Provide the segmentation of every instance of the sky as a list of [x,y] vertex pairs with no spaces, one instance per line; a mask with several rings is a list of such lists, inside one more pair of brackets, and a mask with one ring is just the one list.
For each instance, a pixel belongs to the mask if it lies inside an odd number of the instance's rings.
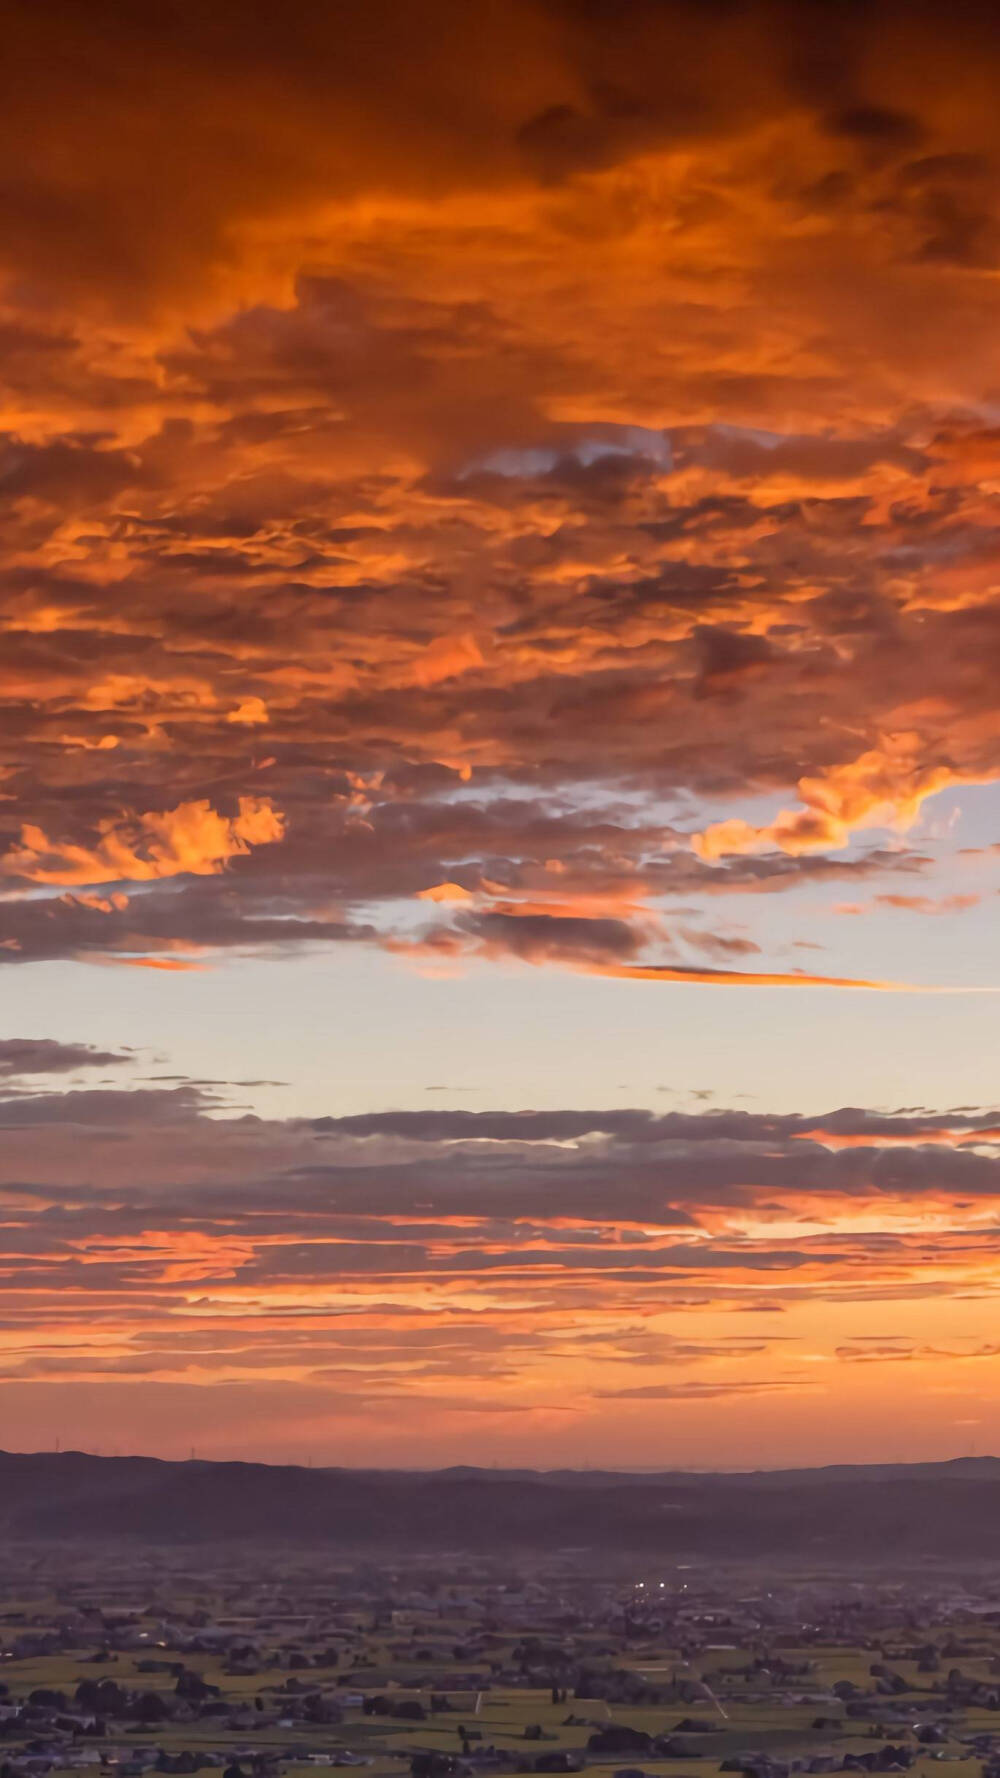
[[994,7],[884,0],[418,0],[249,8],[217,0],[5,0],[0,185],[0,1433],[4,1446],[426,1468],[454,1463],[728,1468],[938,1458],[1000,1450],[1000,694],[1000,20]]

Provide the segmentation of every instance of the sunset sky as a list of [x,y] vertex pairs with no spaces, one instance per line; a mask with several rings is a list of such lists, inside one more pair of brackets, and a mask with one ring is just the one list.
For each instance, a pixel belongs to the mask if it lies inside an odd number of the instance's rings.
[[0,142],[0,1445],[334,1463],[749,1467],[1000,1452],[1000,17],[996,7],[883,0],[395,0],[254,7],[221,0],[7,0]]

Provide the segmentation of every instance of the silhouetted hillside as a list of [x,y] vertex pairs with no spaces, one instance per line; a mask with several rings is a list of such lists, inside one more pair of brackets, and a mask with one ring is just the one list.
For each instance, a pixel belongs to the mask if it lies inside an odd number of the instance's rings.
[[192,1540],[313,1541],[355,1549],[496,1551],[505,1547],[549,1552],[582,1547],[613,1554],[729,1559],[754,1557],[904,1561],[929,1557],[1000,1560],[1000,1460],[989,1458],[934,1465],[860,1467],[728,1475],[454,1470],[434,1473],[373,1472],[205,1462],[171,1463],[148,1458],[103,1458],[73,1452],[58,1454],[0,1454],[0,1528],[8,1538],[105,1540],[125,1537],[170,1543]]

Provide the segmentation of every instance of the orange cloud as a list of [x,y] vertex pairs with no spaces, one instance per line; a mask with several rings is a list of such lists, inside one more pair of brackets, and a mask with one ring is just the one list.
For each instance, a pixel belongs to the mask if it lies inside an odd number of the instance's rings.
[[227,714],[226,721],[233,725],[256,726],[269,722],[269,713],[266,705],[260,697],[251,696],[242,700],[238,706]]
[[74,896],[68,895],[60,898],[65,904],[84,907],[104,913],[123,912],[129,905],[129,897],[121,891],[117,891],[105,897],[91,894],[81,893]]
[[438,903],[471,901],[475,899],[472,893],[457,883],[446,881],[417,892],[418,899],[427,900]]
[[41,829],[29,823],[22,826],[21,843],[0,859],[2,873],[46,885],[78,885],[123,881],[151,881],[184,874],[215,875],[234,857],[246,855],[251,847],[279,842],[284,834],[284,818],[268,798],[240,797],[236,816],[228,817],[214,810],[207,801],[183,803],[171,810],[151,812],[119,822],[108,818],[99,825],[99,842],[91,848],[49,839]]
[[993,989],[934,986],[895,981],[818,975],[805,972],[760,972],[649,964],[595,965],[589,972],[623,979],[644,980],[724,986],[834,988],[908,994],[1000,992]]
[[870,904],[848,903],[834,904],[833,912],[842,915],[859,916],[872,909],[890,909],[932,915],[946,915],[967,910],[980,904],[982,897],[975,893],[959,893],[937,897],[896,893],[887,893],[874,896]]
[[190,961],[171,958],[139,957],[116,957],[105,959],[116,966],[139,968],[167,972],[184,973],[204,970],[205,965]]
[[917,819],[923,801],[945,788],[968,780],[949,766],[925,764],[919,758],[923,742],[916,733],[884,738],[880,746],[820,776],[800,777],[797,788],[805,806],[799,810],[782,810],[772,823],[756,828],[737,818],[714,824],[692,837],[693,850],[707,862],[728,855],[778,849],[791,855],[841,849],[849,843],[855,830],[876,826],[892,826],[903,832]]
[[420,686],[428,687],[454,678],[483,665],[483,656],[475,636],[471,632],[453,636],[443,635],[435,639],[412,664],[411,675],[413,682]]

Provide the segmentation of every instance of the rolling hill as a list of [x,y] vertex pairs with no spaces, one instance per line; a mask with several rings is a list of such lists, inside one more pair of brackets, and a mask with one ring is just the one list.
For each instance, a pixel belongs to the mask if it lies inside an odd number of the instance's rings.
[[984,1458],[942,1463],[729,1474],[499,1471],[464,1468],[428,1473],[301,1468],[230,1462],[168,1462],[146,1457],[100,1457],[78,1452],[22,1454],[0,1452],[0,1532],[7,1540],[135,1540],[169,1544],[200,1541],[311,1542],[352,1550],[495,1552],[506,1548],[554,1554],[575,1547],[613,1557],[646,1554],[666,1559],[855,1561],[907,1563],[926,1559],[1000,1561],[1000,1459]]

